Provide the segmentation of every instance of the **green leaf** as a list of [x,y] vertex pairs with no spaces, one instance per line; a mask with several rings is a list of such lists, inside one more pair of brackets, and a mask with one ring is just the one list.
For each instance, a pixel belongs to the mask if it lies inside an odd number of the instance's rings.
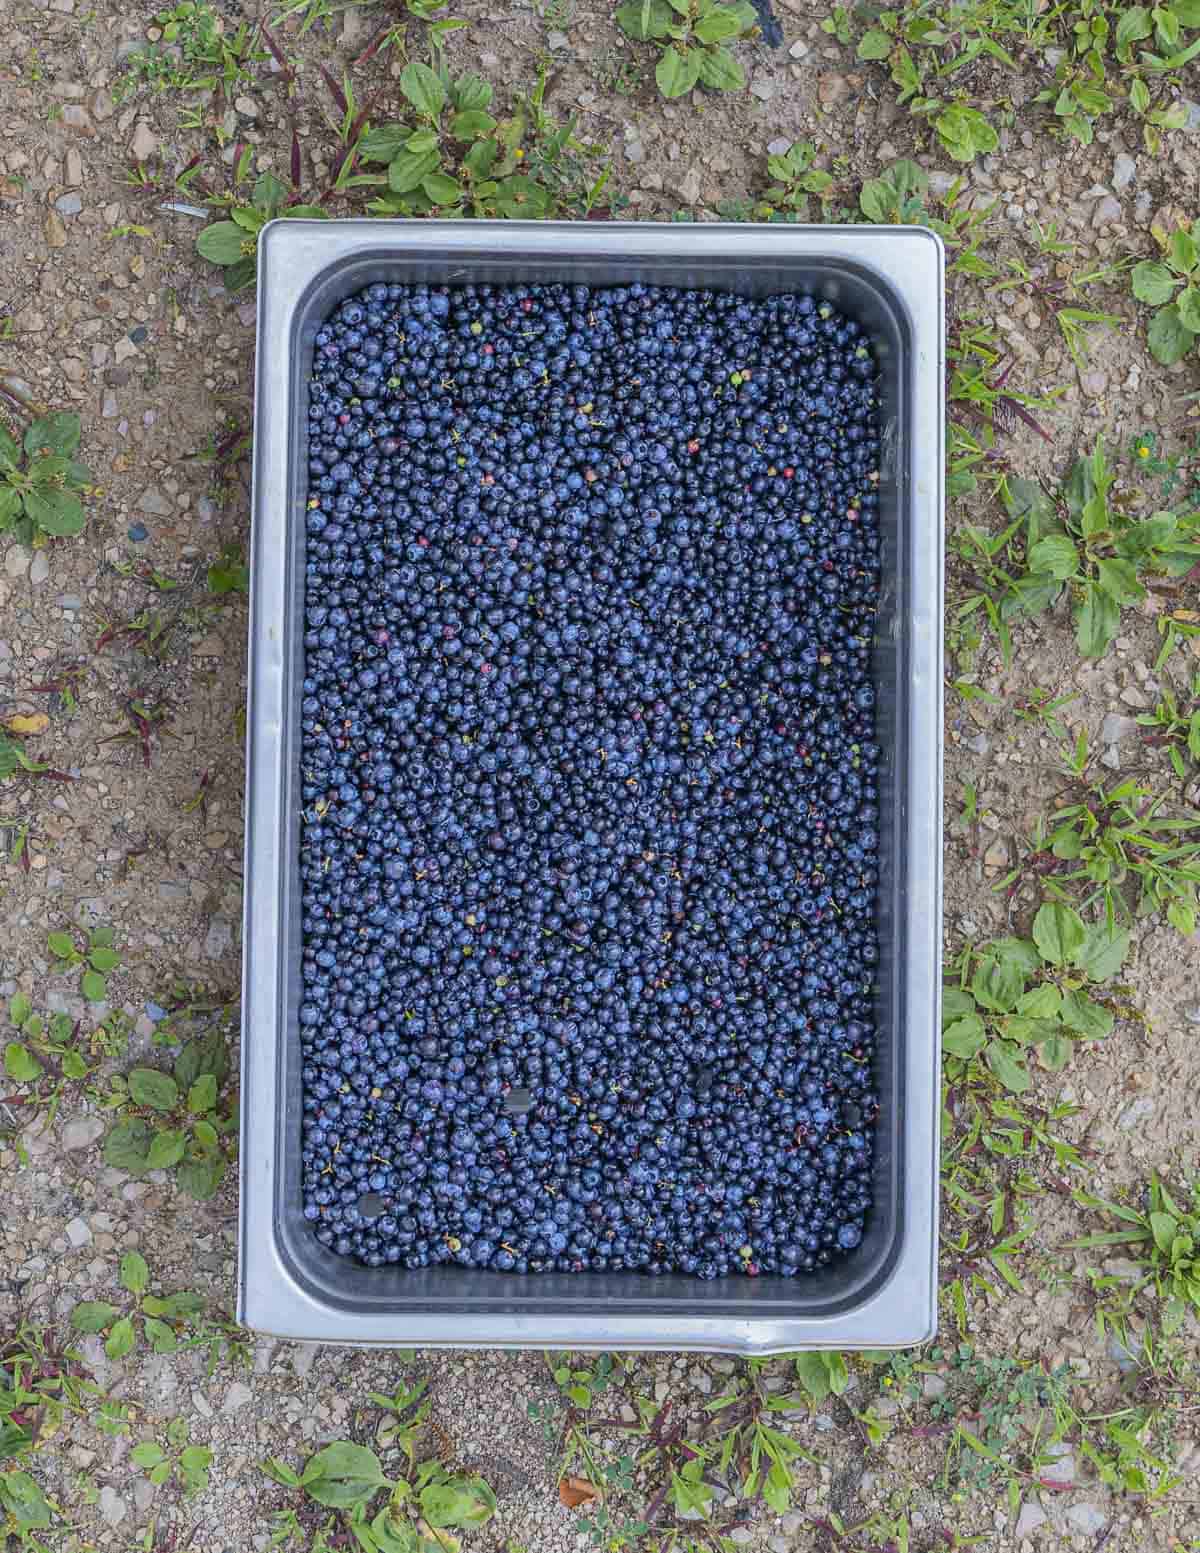
[[411,149],[430,149],[436,145],[436,136],[432,131],[424,130],[418,133],[428,138],[428,144],[418,147],[411,145],[411,140],[416,138],[410,126],[402,124],[386,124],[367,130],[359,141],[358,152],[361,161],[387,163],[406,145]]
[[27,455],[32,458],[52,454],[70,459],[79,446],[81,434],[81,423],[79,415],[69,412],[55,412],[34,421],[26,432],[24,445]]
[[[470,141],[489,134],[495,129],[497,121],[488,113],[478,110],[466,110],[456,113],[450,122],[450,133],[452,137],[461,141]],[[415,151],[418,147],[409,147]]]
[[171,1464],[169,1460],[165,1460],[150,1471],[148,1475],[150,1481],[156,1486],[161,1486],[168,1481],[171,1473]]
[[1153,306],[1161,306],[1171,301],[1179,284],[1178,280],[1167,266],[1156,261],[1141,261],[1132,269],[1131,276],[1133,293],[1138,300]]
[[186,1291],[181,1291],[166,1297],[146,1296],[142,1302],[142,1309],[148,1315],[164,1318],[168,1320],[186,1320],[199,1314],[204,1308],[204,1300],[200,1295]]
[[891,185],[881,178],[865,180],[859,198],[860,211],[870,220],[877,223],[884,223],[890,221],[896,210],[896,201],[895,192]]
[[[0,1507],[11,1517],[15,1533],[23,1539],[32,1531],[48,1528],[52,1522],[51,1509],[39,1485],[31,1475],[21,1469],[0,1475]],[[30,1547],[36,1548],[42,1545],[30,1540]]]
[[1029,569],[1035,573],[1046,573],[1058,580],[1065,580],[1073,576],[1078,568],[1078,551],[1072,540],[1065,535],[1051,534],[1042,539],[1028,554]]
[[109,1303],[97,1301],[87,1301],[76,1305],[71,1312],[70,1323],[74,1330],[89,1334],[96,1334],[106,1329],[117,1317],[119,1313],[118,1309]]
[[487,139],[475,143],[462,161],[462,171],[477,182],[487,179],[500,155],[500,147],[494,139]]
[[155,1132],[148,1151],[146,1162],[146,1169],[165,1169],[176,1165],[183,1157],[186,1145],[186,1134],[180,1129],[160,1129]]
[[1176,1237],[1182,1228],[1175,1218],[1164,1212],[1150,1212],[1149,1221],[1155,1245],[1160,1252],[1170,1255]]
[[178,1104],[179,1092],[177,1082],[167,1074],[152,1068],[135,1068],[128,1074],[129,1094],[135,1104],[145,1106],[158,1111],[170,1111]]
[[462,198],[465,191],[457,181],[440,172],[429,173],[422,181],[421,189],[436,206],[447,206],[455,204]]
[[[288,186],[272,172],[268,170],[260,174],[254,185],[251,197],[254,208],[252,214],[258,219],[251,229],[256,232],[267,220],[274,217],[291,192]],[[236,220],[241,210],[231,212]]]
[[890,55],[894,46],[893,39],[880,29],[872,28],[866,31],[860,41],[857,50],[857,56],[860,60],[869,61],[886,60]]
[[104,1349],[108,1358],[115,1360],[125,1357],[132,1351],[135,1345],[135,1334],[132,1319],[124,1316],[114,1324],[105,1342]]
[[958,986],[948,985],[943,989],[942,1012],[942,1020],[943,1028],[959,1019],[975,1013],[976,1009],[975,1001],[971,994]]
[[1101,657],[1114,638],[1119,627],[1120,612],[1118,604],[1098,585],[1090,581],[1085,585],[1083,601],[1076,614],[1076,639],[1080,650],[1086,657]]
[[616,22],[633,40],[642,42],[666,37],[674,21],[671,10],[664,0],[632,0],[627,4],[623,5],[616,11]]
[[943,1052],[967,1060],[977,1055],[983,1048],[986,1043],[986,1035],[984,1023],[977,1014],[971,1014],[952,1023],[944,1030],[942,1040]]
[[374,1452],[365,1447],[345,1441],[336,1441],[309,1459],[300,1480],[309,1496],[327,1507],[344,1509],[367,1503],[381,1487],[390,1485]]
[[201,1158],[187,1158],[179,1167],[176,1179],[180,1189],[198,1200],[206,1200],[214,1195],[225,1175],[226,1161],[221,1156],[213,1157],[206,1156]]
[[174,1353],[178,1347],[178,1341],[172,1328],[157,1318],[146,1316],[144,1320],[145,1334],[154,1353]]
[[121,958],[120,953],[110,948],[103,947],[93,949],[88,956],[91,965],[97,972],[106,973],[113,971],[120,964]]
[[819,1406],[828,1396],[831,1390],[829,1374],[822,1353],[818,1351],[805,1351],[795,1354],[794,1363],[797,1377],[802,1387],[814,1404]]
[[1049,1071],[1056,1072],[1062,1071],[1070,1059],[1072,1043],[1069,1038],[1059,1033],[1054,1033],[1038,1044],[1037,1049],[1040,1061]]
[[744,29],[740,19],[727,8],[718,6],[699,19],[693,27],[693,36],[702,43],[711,44],[739,36]]
[[1013,1010],[1023,989],[1024,978],[1018,970],[1010,965],[1006,965],[991,955],[986,955],[978,964],[973,977],[971,989],[978,1005],[995,1012],[1006,1013]]
[[1017,1004],[1017,1014],[1034,1019],[1049,1020],[1057,1018],[1061,1007],[1062,995],[1058,987],[1052,983],[1043,983],[1022,995]]
[[1081,918],[1070,906],[1059,902],[1046,902],[1039,909],[1034,919],[1032,930],[1033,939],[1044,958],[1054,966],[1065,966],[1071,963],[1086,941],[1086,932]]
[[986,154],[995,150],[999,143],[997,133],[979,111],[959,103],[948,105],[932,122],[949,155],[957,161],[970,162],[979,154]]
[[388,165],[388,180],[390,189],[397,194],[410,194],[419,187],[426,176],[440,167],[440,155],[436,150],[415,154],[402,149]]
[[990,1043],[984,1054],[985,1062],[994,1075],[1004,1087],[1013,1093],[1023,1093],[1030,1085],[1029,1074],[1023,1065],[1015,1058],[1009,1045],[1002,1040],[997,1039]]
[[1006,621],[1024,615],[1038,614],[1053,605],[1062,592],[1062,585],[1059,580],[1046,574],[1016,577],[1011,590],[1004,596],[1001,606],[1001,618]]
[[212,1073],[220,1083],[228,1074],[229,1064],[227,1045],[219,1029],[214,1028],[188,1042],[183,1048],[174,1065],[174,1077],[181,1088],[188,1089],[202,1074]]
[[695,86],[699,78],[703,51],[696,49],[685,49],[667,48],[660,58],[655,73],[655,78],[660,91],[665,98],[672,99],[684,95]]
[[1196,338],[1195,334],[1183,324],[1177,306],[1173,304],[1159,310],[1152,319],[1147,332],[1147,343],[1152,355],[1162,364],[1172,365],[1181,360],[1191,348]]
[[1130,560],[1105,558],[1097,561],[1098,585],[1118,604],[1141,601],[1146,595],[1144,587],[1138,582],[1134,565]]
[[202,1491],[208,1484],[208,1470],[214,1456],[210,1448],[197,1445],[188,1445],[180,1452],[179,1467],[186,1494],[190,1495]]
[[1175,303],[1182,325],[1194,334],[1200,334],[1200,288],[1189,285],[1179,295]]
[[25,1044],[17,1042],[9,1042],[5,1048],[4,1065],[7,1076],[17,1083],[27,1084],[35,1082],[42,1075],[43,1067]]
[[400,88],[407,99],[419,113],[428,118],[435,119],[439,116],[446,101],[445,89],[439,76],[427,65],[419,61],[411,61],[402,71],[400,77]]
[[1054,503],[1039,482],[1019,477],[1008,482],[1004,498],[1007,511],[1011,518],[1026,523],[1031,547],[1043,534],[1057,526]]
[[23,500],[21,492],[9,485],[0,484],[0,532],[10,532],[23,510]]
[[1112,1012],[1079,990],[1069,989],[1063,996],[1059,1017],[1062,1024],[1085,1039],[1102,1039],[1111,1033],[1115,1023],[1115,1018]]
[[1118,48],[1123,48],[1135,42],[1150,37],[1152,30],[1152,25],[1149,12],[1143,5],[1125,8],[1118,21],[1115,33],[1115,42]]
[[130,1292],[136,1295],[142,1294],[149,1285],[149,1268],[144,1258],[136,1251],[131,1251],[124,1254],[120,1263],[119,1275],[122,1285]]
[[421,154],[437,148],[439,141],[437,131],[427,127],[417,130],[404,141],[404,149],[417,154]]
[[483,78],[472,72],[467,72],[453,85],[452,96],[454,106],[461,111],[476,111],[488,109],[493,99],[493,87]]
[[1174,513],[1161,512],[1141,521],[1131,524],[1120,537],[1117,547],[1121,555],[1131,558],[1144,558],[1171,541],[1178,529],[1178,519]]
[[12,1024],[19,1028],[32,1013],[32,1005],[29,999],[24,993],[18,992],[11,997],[9,1005],[9,1017]]
[[4,426],[0,423],[0,469],[18,467],[21,461],[21,447]]
[[81,990],[86,1000],[93,1003],[103,1002],[107,995],[107,983],[105,978],[96,971],[88,969],[84,971],[81,981]]
[[67,491],[55,488],[27,491],[24,496],[25,512],[39,530],[54,537],[69,537],[80,533],[85,526],[86,518],[83,506],[77,497]]
[[216,1077],[211,1074],[204,1074],[189,1088],[187,1102],[189,1111],[199,1114],[212,1110],[216,1103],[218,1089]]
[[474,1477],[455,1477],[447,1480],[431,1482],[421,1489],[419,1499],[422,1515],[431,1528],[437,1529],[462,1526],[472,1528],[484,1524],[491,1516],[496,1501],[489,1488],[484,1499],[479,1495],[477,1485],[482,1484],[482,1480]]
[[262,1472],[272,1480],[284,1486],[295,1488],[301,1486],[302,1482],[301,1476],[283,1460],[277,1457],[268,1457],[260,1464]]
[[139,1173],[149,1168],[147,1158],[151,1140],[150,1128],[142,1118],[128,1118],[117,1123],[110,1131],[105,1141],[103,1156],[105,1163],[113,1167]]
[[[364,1553],[427,1553],[433,1545],[426,1539],[420,1537],[413,1523],[393,1506],[389,1504],[377,1514],[370,1524],[370,1535],[374,1546],[368,1549],[364,1543]],[[361,1525],[354,1528],[361,1541]]]
[[705,85],[715,90],[730,91],[739,91],[746,85],[745,72],[739,61],[723,46],[700,51],[699,66],[699,79]]
[[228,266],[247,256],[243,250],[253,241],[242,227],[231,221],[224,221],[208,225],[198,236],[196,246],[200,256],[217,265]]
[[139,1444],[130,1451],[130,1458],[135,1466],[142,1470],[148,1470],[156,1466],[165,1459],[165,1453],[157,1443],[152,1441],[147,1441]]
[[1198,254],[1196,241],[1188,230],[1180,228],[1171,235],[1169,246],[1169,262],[1172,268],[1182,274],[1190,274],[1197,266]]

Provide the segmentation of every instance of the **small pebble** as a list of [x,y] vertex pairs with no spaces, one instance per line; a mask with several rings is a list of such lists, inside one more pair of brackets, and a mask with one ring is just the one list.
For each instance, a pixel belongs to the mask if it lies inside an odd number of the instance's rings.
[[1129,186],[1136,175],[1136,163],[1134,158],[1126,153],[1121,152],[1114,159],[1112,179],[1113,188],[1119,193]]

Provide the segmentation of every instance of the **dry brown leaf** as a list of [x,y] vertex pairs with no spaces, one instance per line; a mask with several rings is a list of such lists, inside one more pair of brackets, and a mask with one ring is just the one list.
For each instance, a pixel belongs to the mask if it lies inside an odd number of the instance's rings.
[[569,1476],[559,1481],[559,1501],[568,1508],[573,1509],[599,1501],[602,1497],[600,1489],[587,1480],[574,1476]]
[[5,720],[6,725],[11,732],[20,736],[27,736],[41,734],[49,727],[50,720],[47,714],[39,712],[31,714],[14,714]]
[[417,1528],[423,1538],[427,1539],[432,1545],[442,1549],[447,1553],[461,1553],[461,1543],[459,1539],[446,1530],[433,1528],[421,1517],[417,1522]]

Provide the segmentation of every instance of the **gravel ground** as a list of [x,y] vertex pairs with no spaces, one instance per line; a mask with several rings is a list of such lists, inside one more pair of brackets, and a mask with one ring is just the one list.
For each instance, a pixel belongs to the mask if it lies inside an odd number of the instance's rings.
[[[109,979],[109,1008],[126,1017],[129,1040],[87,1085],[67,1085],[55,1118],[11,1103],[0,1111],[0,1310],[6,1323],[64,1324],[78,1300],[132,1304],[116,1279],[123,1252],[145,1255],[156,1294],[191,1289],[226,1311],[234,1300],[236,1200],[231,1181],[203,1203],[181,1194],[168,1170],[136,1178],[101,1161],[108,1077],[162,1058],[153,1031],[171,999],[229,1003],[239,982],[246,605],[241,592],[213,593],[206,568],[247,539],[247,470],[234,445],[248,423],[253,367],[253,293],[231,296],[193,250],[200,221],[163,203],[200,203],[172,180],[198,154],[214,178],[250,144],[260,167],[287,168],[293,122],[311,187],[323,188],[338,148],[335,107],[316,64],[340,77],[376,31],[373,12],[353,9],[306,33],[276,25],[297,84],[270,58],[229,96],[118,91],[123,67],[154,23],[149,11],[106,0],[8,0],[0,16],[0,315],[0,414],[17,426],[34,400],[82,415],[84,457],[100,486],[85,536],[31,552],[0,535],[0,714],[49,712],[50,726],[28,749],[75,780],[0,785],[0,990],[94,1026],[108,1010],[82,1002],[78,970],[55,969],[46,934],[71,923],[112,926],[123,964]],[[296,1499],[256,1470],[268,1452],[294,1461],[329,1438],[371,1439],[380,1417],[365,1398],[419,1374],[430,1381],[430,1444],[449,1464],[486,1475],[499,1496],[498,1518],[468,1541],[488,1553],[551,1553],[598,1544],[557,1495],[561,1455],[527,1411],[558,1396],[546,1361],[534,1354],[347,1353],[242,1336],[245,1347],[109,1358],[96,1335],[78,1345],[109,1399],[132,1407],[128,1433],[104,1434],[95,1403],[39,1452],[37,1473],[64,1512],[51,1548],[266,1548],[270,1513]],[[1125,279],[1097,282],[1082,305],[1117,316],[1078,366],[1065,347],[1043,292],[1005,265],[1042,263],[1043,279],[1154,250],[1149,230],[1200,210],[1200,105],[1153,158],[1119,118],[1087,147],[1050,139],[1030,106],[1039,71],[992,81],[984,62],[967,82],[974,100],[1006,92],[1016,115],[998,150],[969,169],[967,193],[977,209],[994,202],[982,251],[1010,282],[952,279],[951,316],[990,320],[1009,350],[1012,389],[1061,392],[1038,437],[1018,422],[996,448],[1013,472],[1052,481],[1101,433],[1120,455],[1145,427],[1174,449],[1190,441],[1185,395],[1198,385],[1195,357],[1167,370],[1151,360]],[[453,8],[471,24],[448,38],[448,58],[506,87],[530,83],[545,61],[548,106],[612,148],[614,189],[638,219],[712,218],[720,202],[761,196],[768,145],[811,137],[851,206],[862,178],[912,154],[944,194],[957,172],[902,107],[882,72],[820,30],[824,8],[782,0],[783,47],[740,44],[750,91],[663,103],[637,71],[645,61],[593,1],[489,10],[473,1]],[[1195,1390],[1167,1390],[1165,1433],[1182,1481],[1158,1502],[1112,1492],[1073,1448],[1018,1486],[1018,1514],[1008,1513],[1003,1487],[969,1493],[945,1476],[945,1427],[938,1410],[958,1337],[947,1313],[943,1344],[910,1388],[855,1367],[845,1397],[776,1415],[814,1460],[799,1466],[789,1512],[727,1510],[727,1545],[785,1550],[844,1545],[813,1524],[869,1525],[848,1547],[895,1545],[901,1515],[922,1549],[973,1535],[987,1548],[1195,1548],[1200,1447]],[[957,671],[975,690],[947,695],[946,951],[1027,925],[1039,898],[1029,875],[1013,894],[993,889],[1065,788],[1059,739],[1043,721],[1014,715],[1035,688],[1075,697],[1059,714],[1071,738],[1086,729],[1109,775],[1171,783],[1171,772],[1130,721],[1200,668],[1193,641],[1156,670],[1162,609],[1195,606],[1194,584],[1126,612],[1115,646],[1098,662],[1081,661],[1061,610],[1016,627],[1011,667],[987,639]],[[1087,1187],[1105,1197],[1139,1188],[1155,1168],[1180,1179],[1196,1168],[1200,951],[1154,920],[1139,927],[1123,978],[1128,1016],[1059,1075],[1039,1074],[1032,1099],[1077,1107],[1057,1130],[1085,1150]],[[1093,1253],[1064,1248],[1071,1235],[1097,1228],[1045,1163],[1034,1168],[1019,1290],[971,1288],[966,1330],[979,1353],[1074,1367],[1077,1406],[1101,1410],[1144,1401],[1094,1322]],[[632,1364],[627,1390],[693,1417],[729,1382],[730,1361],[648,1356]],[[214,1454],[209,1487],[192,1499],[146,1481],[128,1454],[179,1416]],[[379,55],[353,72],[358,97],[380,121],[396,103],[399,56]],[[1077,246],[1070,258],[1037,259],[1027,237],[1034,218]],[[984,492],[957,504],[950,523],[997,522]],[[1197,1358],[1194,1321],[1179,1332],[1181,1375]],[[79,665],[73,695],[31,692]],[[782,1391],[791,1366],[781,1359],[762,1370],[767,1388]],[[130,734],[129,704],[151,719],[148,745]],[[970,591],[966,570],[950,563],[951,605]],[[888,1437],[871,1444],[861,1417],[870,1402]],[[258,12],[226,0],[227,27]],[[958,1225],[947,1220],[947,1271],[952,1275]],[[103,633],[147,616],[140,635]],[[1131,1265],[1118,1255],[1107,1266],[1119,1282]]]

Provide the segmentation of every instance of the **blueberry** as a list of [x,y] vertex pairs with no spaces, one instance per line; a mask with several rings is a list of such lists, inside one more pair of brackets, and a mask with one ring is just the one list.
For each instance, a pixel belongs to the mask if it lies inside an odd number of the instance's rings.
[[342,303],[318,332],[310,387],[301,766],[303,1213],[320,1245],[370,1266],[460,1265],[522,1275],[587,1271],[802,1276],[857,1248],[872,1204],[874,1007],[880,765],[871,659],[879,578],[879,406],[875,360],[863,330],[823,302],[656,288],[374,286]]

